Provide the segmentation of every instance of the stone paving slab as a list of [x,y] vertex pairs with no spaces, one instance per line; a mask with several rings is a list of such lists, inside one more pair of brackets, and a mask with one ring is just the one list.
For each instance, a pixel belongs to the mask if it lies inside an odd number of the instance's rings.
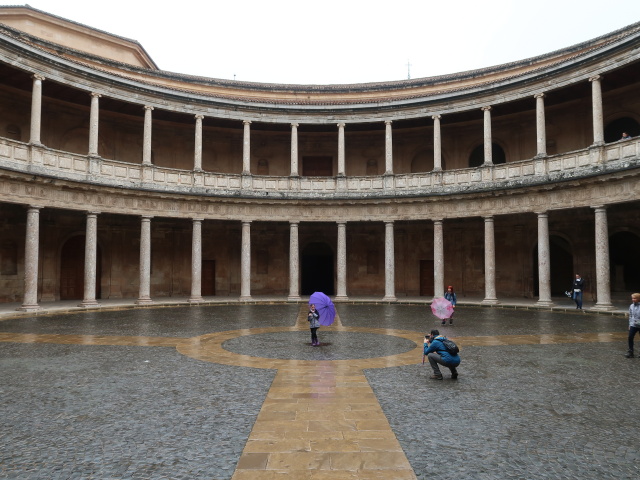
[[[31,479],[73,478],[90,479],[232,479],[292,478],[317,479],[365,478],[353,467],[356,453],[370,454],[368,478],[471,479],[518,478],[639,479],[640,454],[635,439],[640,429],[640,418],[634,414],[640,387],[640,359],[624,359],[626,319],[603,315],[459,307],[453,326],[442,326],[419,305],[340,305],[341,328],[321,330],[320,335],[332,335],[333,359],[317,361],[339,367],[328,386],[326,369],[307,375],[315,387],[306,387],[293,373],[317,360],[306,356],[308,332],[295,327],[299,305],[213,306],[82,313],[65,316],[25,317],[0,321],[0,478]],[[428,365],[420,364],[419,348],[404,352],[406,339],[419,345],[423,334],[433,327],[461,340],[463,360],[459,380],[430,381]],[[281,350],[270,359],[220,350],[225,356],[218,364],[185,356],[172,345],[190,350],[210,335],[217,348],[230,330],[237,339],[234,349]],[[322,465],[340,466],[345,470],[299,470],[294,477],[282,464],[306,462],[294,453],[299,448]],[[250,437],[258,450],[290,448],[289,452],[248,452],[251,469],[241,468],[239,461]],[[314,406],[322,395],[332,395],[334,402],[324,413]],[[380,430],[380,421],[367,415],[379,408],[391,430]],[[395,463],[399,445],[411,468]],[[274,428],[256,428],[263,414]],[[145,336],[160,339],[157,344],[134,341]],[[277,343],[279,333],[283,342],[292,342],[291,353]],[[344,417],[337,425],[330,420],[337,411]],[[106,336],[126,344],[104,344]],[[22,338],[28,344],[10,340],[10,333]],[[362,377],[354,368],[369,364]],[[80,343],[54,343],[74,337]],[[346,391],[355,389],[372,392],[355,395]],[[40,334],[53,343],[37,343]],[[294,421],[307,427],[291,430]],[[364,359],[363,350],[377,358]],[[378,341],[385,332],[391,340]]]

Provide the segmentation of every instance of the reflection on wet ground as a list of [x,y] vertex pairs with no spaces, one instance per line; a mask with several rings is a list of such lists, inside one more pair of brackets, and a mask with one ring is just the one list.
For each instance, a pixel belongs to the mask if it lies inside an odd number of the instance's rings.
[[[123,478],[272,479],[286,473],[296,479],[389,478],[493,479],[498,478],[639,478],[640,450],[629,440],[637,434],[640,420],[627,413],[640,392],[639,359],[625,359],[627,321],[621,316],[459,306],[453,325],[442,326],[425,305],[339,305],[337,324],[320,330],[321,347],[309,346],[309,330],[301,319],[305,306],[285,305],[227,305],[92,312],[9,319],[0,322],[0,433],[1,447],[0,477],[20,479],[81,478]],[[436,382],[428,379],[430,370],[421,360],[422,336],[434,327],[463,346],[459,379]]]

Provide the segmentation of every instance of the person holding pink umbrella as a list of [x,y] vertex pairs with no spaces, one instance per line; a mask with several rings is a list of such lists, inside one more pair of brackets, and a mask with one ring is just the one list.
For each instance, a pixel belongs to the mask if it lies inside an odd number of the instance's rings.
[[[447,287],[447,292],[445,292],[444,297],[444,298],[450,302],[454,310],[449,318],[449,322],[451,326],[453,321],[453,316],[455,312],[455,308],[457,303],[457,298],[452,286],[451,285]],[[443,319],[442,321],[442,325],[445,325],[447,319]]]

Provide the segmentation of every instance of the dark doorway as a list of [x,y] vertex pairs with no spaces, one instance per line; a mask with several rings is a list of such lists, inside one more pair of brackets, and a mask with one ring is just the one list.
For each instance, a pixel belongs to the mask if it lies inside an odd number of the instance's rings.
[[317,291],[330,295],[334,295],[334,261],[332,249],[326,243],[320,242],[314,242],[306,246],[302,252],[301,259],[301,295],[309,295]]
[[640,257],[635,253],[640,242],[640,236],[628,231],[614,234],[609,240],[610,252],[611,284],[612,291],[619,292],[636,292],[640,291]]
[[201,290],[201,296],[215,296],[215,260],[203,260],[202,265]]
[[[575,274],[573,271],[573,256],[570,243],[561,237],[552,235],[549,237],[550,257],[550,271],[551,279],[550,284],[552,296],[562,296],[564,292],[570,289]],[[539,296],[538,248],[534,248],[533,261],[534,296]],[[585,285],[587,291],[589,287]]]
[[[478,167],[484,164],[484,145],[480,144],[472,152],[469,158],[469,167],[473,168]],[[492,143],[492,163],[495,165],[502,164],[506,163],[506,156],[504,151],[501,146],[495,143]]]
[[632,118],[624,117],[612,121],[604,128],[604,139],[606,143],[609,143],[617,141],[621,139],[623,133],[626,133],[633,137],[640,135],[640,126],[637,121]]
[[302,176],[333,176],[333,158],[330,156],[304,156],[302,163]]
[[[60,272],[60,300],[82,300],[84,296],[84,279],[85,235],[79,235],[71,238],[65,243],[61,251]],[[98,245],[97,249],[96,270],[96,299],[101,299],[101,286],[100,282],[101,274],[101,258],[100,249]]]
[[420,296],[434,296],[434,260],[420,260]]

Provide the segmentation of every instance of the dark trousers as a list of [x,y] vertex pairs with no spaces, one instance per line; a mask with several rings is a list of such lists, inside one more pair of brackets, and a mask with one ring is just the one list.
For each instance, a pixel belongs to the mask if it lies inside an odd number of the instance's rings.
[[310,328],[311,333],[311,337],[312,343],[314,343],[318,342],[317,332],[316,334],[318,327],[314,328]]
[[440,354],[432,352],[427,355],[427,357],[435,375],[442,376],[438,364],[445,366],[449,368],[452,374],[457,374],[456,366],[442,360]]
[[634,350],[634,337],[637,332],[640,332],[640,326],[630,326],[629,328],[628,341],[628,348],[629,352],[633,352]]

